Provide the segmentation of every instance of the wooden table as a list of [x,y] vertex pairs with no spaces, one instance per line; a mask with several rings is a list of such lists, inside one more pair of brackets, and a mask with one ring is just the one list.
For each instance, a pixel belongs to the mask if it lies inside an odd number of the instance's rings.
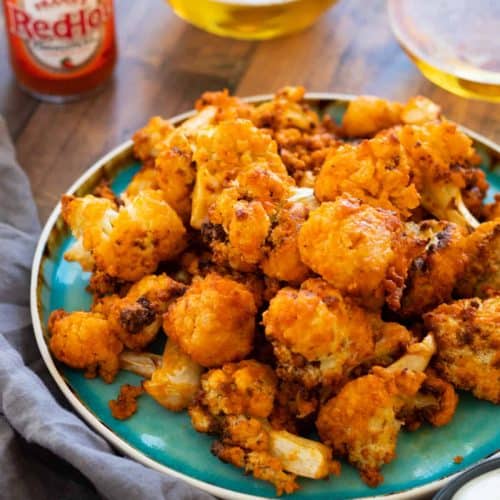
[[301,84],[311,91],[326,91],[375,94],[390,98],[403,100],[418,93],[428,96],[441,104],[447,116],[500,142],[500,105],[462,99],[448,93],[424,79],[399,46],[391,33],[384,0],[342,0],[311,28],[299,34],[266,42],[233,41],[205,33],[179,20],[162,0],[118,0],[116,4],[120,55],[114,79],[103,92],[91,98],[64,105],[53,105],[36,101],[18,89],[8,63],[6,37],[0,33],[0,112],[5,116],[16,143],[19,161],[29,175],[42,222],[46,219],[61,193],[102,154],[126,139],[153,114],[169,116],[191,108],[193,102],[203,90],[227,88],[240,96],[272,92],[284,84]]

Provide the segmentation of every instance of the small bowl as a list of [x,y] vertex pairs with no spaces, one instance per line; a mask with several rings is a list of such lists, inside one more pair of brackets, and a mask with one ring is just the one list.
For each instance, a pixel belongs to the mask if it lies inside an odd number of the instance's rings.
[[[474,499],[489,500],[495,498],[500,498],[500,457],[484,461],[472,467],[448,483],[446,487],[441,490],[434,496],[433,500],[455,500],[455,495],[461,491],[464,491],[464,496],[457,496],[456,500],[464,500],[472,498]],[[496,470],[496,484],[498,497],[480,495],[485,491],[471,491],[479,486],[481,478],[487,474],[490,474]],[[467,490],[468,496],[465,496],[465,490]]]

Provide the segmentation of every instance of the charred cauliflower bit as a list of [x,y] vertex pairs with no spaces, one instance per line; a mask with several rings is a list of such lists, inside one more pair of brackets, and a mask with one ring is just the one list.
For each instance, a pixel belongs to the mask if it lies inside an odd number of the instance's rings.
[[412,262],[406,282],[399,313],[404,316],[418,316],[444,302],[451,300],[453,288],[463,273],[468,262],[466,251],[466,231],[454,223],[443,221],[427,220],[417,225],[415,236],[422,241],[422,251]]
[[483,300],[477,298],[460,300],[449,304],[443,304],[424,316],[425,325],[435,336],[438,348],[435,364],[436,371],[457,388],[471,391],[477,397],[500,405],[500,296]]
[[114,296],[105,297],[101,303],[97,303],[93,309],[105,314],[109,321],[109,325],[112,330],[128,349],[141,350],[154,340],[162,324],[162,314],[166,312],[169,305],[173,300],[184,293],[186,286],[174,281],[165,274],[146,276],[132,286],[124,297]]
[[196,279],[184,295],[171,305],[164,317],[163,327],[166,333],[180,345],[181,349],[191,356],[193,360],[206,367],[210,367],[244,358],[251,351],[254,337],[256,308],[253,296],[244,285],[230,279],[222,277],[216,274],[210,274],[202,279]]
[[408,218],[411,214],[411,210],[417,207],[420,203],[420,197],[411,179],[410,172],[411,166],[400,143],[394,135],[386,135],[363,141],[359,144],[345,144],[330,153],[322,167],[315,184],[315,193],[320,201],[333,201],[343,194],[348,194],[361,200],[369,205],[395,211],[403,218]]
[[375,367],[373,373],[348,382],[337,395],[325,404],[320,410],[316,425],[322,441],[333,448],[334,453],[347,458],[349,462],[359,469],[362,479],[370,486],[375,487],[384,481],[380,468],[394,459],[398,433],[404,421],[398,419],[398,412],[414,398],[426,377],[423,371],[427,366],[435,350],[432,338],[428,337],[422,343],[410,346],[408,353],[395,363],[387,368]]
[[308,389],[321,385],[331,388],[344,381],[350,370],[372,355],[374,346],[372,329],[369,315],[351,301],[343,297],[340,292],[320,279],[312,279],[304,282],[299,290],[287,287],[281,289],[271,301],[268,309],[263,316],[266,335],[272,342],[277,360],[277,375],[285,380],[299,381]]
[[403,224],[394,212],[369,206],[354,198],[344,195],[331,202],[325,202],[310,214],[309,218],[301,227],[298,238],[300,255],[304,263],[341,291],[356,296],[362,297],[365,302],[373,307],[380,306],[385,296],[393,308],[397,308],[413,250],[413,241],[405,236]]
[[185,246],[185,229],[180,219],[174,211],[163,199],[160,191],[145,190],[131,199],[125,198],[123,205],[117,208],[111,201],[89,195],[82,198],[71,196],[64,196],[62,201],[64,219],[81,243],[84,249],[92,255],[96,268],[114,277],[125,280],[135,281],[148,274],[154,272],[161,261],[168,260],[178,255]]
[[119,355],[123,348],[122,344],[112,332],[106,319],[101,314],[86,312],[76,312],[68,313],[60,309],[51,313],[48,324],[48,329],[50,334],[49,347],[56,358],[72,368],[85,370],[85,376],[91,378],[98,373],[104,381],[109,383],[113,381],[119,369]]

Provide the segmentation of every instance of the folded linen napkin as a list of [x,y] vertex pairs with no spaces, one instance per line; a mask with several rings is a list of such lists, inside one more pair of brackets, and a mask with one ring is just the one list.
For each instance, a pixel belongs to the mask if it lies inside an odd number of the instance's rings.
[[71,410],[52,381],[40,357],[32,330],[29,306],[29,286],[31,263],[40,228],[36,210],[27,177],[17,164],[14,151],[4,120],[0,116],[0,499],[84,499],[105,498],[121,500],[134,499],[191,499],[208,500],[214,498],[181,481],[155,471],[114,453],[106,441],[92,431]]

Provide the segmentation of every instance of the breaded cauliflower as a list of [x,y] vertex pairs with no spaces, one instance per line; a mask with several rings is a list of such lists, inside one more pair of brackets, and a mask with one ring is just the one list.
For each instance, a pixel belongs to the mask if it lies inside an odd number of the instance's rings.
[[398,313],[404,316],[416,317],[444,302],[451,300],[453,289],[463,273],[469,260],[465,250],[466,242],[466,231],[461,227],[451,222],[428,220],[418,224],[416,228],[416,237],[420,239],[423,245],[422,249],[412,262],[406,282],[400,308]]
[[188,223],[191,215],[191,196],[194,184],[196,173],[193,158],[191,143],[183,132],[180,128],[170,135],[169,139],[159,146],[155,162],[155,169],[156,181],[163,194],[164,198],[182,219],[186,223]]
[[55,357],[60,361],[73,368],[85,370],[85,377],[93,378],[98,373],[103,380],[109,383],[113,381],[119,369],[119,355],[123,348],[122,344],[112,332],[108,322],[101,314],[86,312],[76,312],[68,313],[60,309],[52,312],[49,318],[48,329],[50,334],[49,347]]
[[321,407],[316,424],[320,436],[323,442],[332,447],[334,454],[344,457],[359,470],[362,478],[368,485],[374,487],[384,481],[380,468],[394,459],[398,433],[404,422],[398,418],[398,412],[414,398],[426,377],[423,372],[435,350],[432,338],[427,338],[422,343],[411,346],[406,355],[388,368],[374,367],[374,373],[352,380],[345,385],[338,394]]
[[472,146],[472,140],[459,130],[456,124],[446,121],[441,121],[436,123],[431,122],[420,125],[408,125],[384,132],[383,134],[395,134],[398,138],[412,163],[412,177],[416,187],[421,196],[421,202],[424,208],[437,218],[454,222],[465,227],[477,227],[477,222],[464,203],[465,199],[461,192],[474,191],[473,204],[476,205],[484,196],[488,185],[484,179],[484,173],[475,167],[479,159]]
[[231,279],[214,274],[210,274],[202,279],[196,279],[184,295],[171,305],[164,317],[163,327],[168,336],[178,343],[182,349],[201,365],[207,367],[217,366],[244,358],[252,350],[255,327],[255,316],[257,311],[252,293],[243,285]]
[[428,99],[422,96],[418,96],[411,98],[404,106],[400,103],[388,101],[381,98],[370,96],[361,96],[350,101],[342,120],[342,130],[343,134],[349,137],[365,137],[373,135],[382,130],[402,123],[409,124],[419,124],[439,119],[441,114],[440,107]]
[[277,385],[277,378],[271,367],[253,360],[246,360],[236,363],[226,364],[219,369],[213,369],[202,376],[200,400],[212,415],[244,415],[259,418],[265,418],[269,416],[273,408]]
[[348,194],[361,200],[369,205],[395,211],[403,218],[407,218],[411,215],[411,211],[420,204],[420,197],[411,179],[411,165],[398,139],[393,135],[384,135],[356,144],[346,144],[331,151],[322,167],[315,184],[315,193],[320,201],[333,201],[343,194]]
[[233,121],[227,121],[206,129],[199,133],[196,138],[193,158],[197,166],[196,179],[193,193],[191,225],[199,230],[203,222],[206,222],[209,208],[216,200],[221,191],[237,178],[240,173],[250,169],[259,169],[267,172],[283,182],[290,182],[284,165],[277,151],[277,145],[266,133],[256,128],[249,120],[238,119]]
[[424,316],[425,325],[435,336],[438,348],[435,364],[437,371],[457,388],[471,391],[477,397],[500,405],[500,296],[483,300],[477,298],[460,300],[447,304],[443,304]]
[[132,198],[136,196],[140,193],[145,190],[155,190],[159,189],[158,180],[158,176],[156,171],[151,165],[147,165],[142,167],[133,177],[126,189],[125,193],[128,198]]
[[392,308],[397,308],[410,261],[413,242],[405,237],[403,224],[394,212],[369,206],[354,198],[344,195],[331,202],[323,202],[319,208],[311,212],[309,218],[301,227],[298,238],[300,255],[303,262],[342,292],[361,297],[370,306],[379,307],[386,297]]
[[135,132],[133,136],[134,148],[134,153],[136,157],[143,161],[151,161],[158,155],[158,147],[170,134],[174,128],[170,122],[158,116],[153,116],[143,128]]
[[182,222],[174,211],[163,199],[160,191],[146,190],[131,199],[124,198],[124,204],[118,208],[109,200],[88,195],[82,198],[65,195],[62,200],[64,219],[85,250],[91,254],[95,262],[95,267],[109,275],[124,280],[135,281],[155,271],[160,262],[176,257],[185,247],[185,230]]
[[334,126],[328,116],[321,121],[315,112],[308,107],[304,100],[304,89],[300,87],[286,87],[277,92],[272,100],[256,107],[254,122],[260,128],[266,129],[277,143],[279,153],[289,173],[300,186],[312,187],[316,176],[329,150],[336,146],[338,142],[334,134]]
[[465,245],[465,252],[468,258],[468,262],[466,266],[465,273],[456,284],[456,291],[458,296],[466,298],[471,297],[477,297],[484,298],[491,296],[500,294],[500,219],[496,219],[482,224],[472,233],[468,236]]
[[282,288],[271,301],[268,309],[263,316],[266,336],[271,341],[277,361],[277,374],[281,379],[299,382],[309,389],[320,385],[332,389],[345,381],[349,371],[373,354],[374,342],[370,316],[350,300],[342,296],[340,292],[320,279],[310,279],[302,283],[300,290],[288,287]]
[[93,306],[93,310],[103,314],[108,318],[110,328],[128,349],[139,351],[143,349],[154,340],[162,324],[162,316],[167,310],[171,302],[185,292],[186,286],[173,280],[164,273],[160,275],[149,275],[142,278],[132,286],[124,297],[116,295],[106,297]]
[[232,120],[240,118],[252,120],[255,113],[255,108],[253,105],[246,103],[237,97],[229,95],[229,90],[225,89],[222,91],[210,91],[204,92],[195,104],[195,108],[198,112],[208,107],[212,107],[216,108],[216,112],[214,120],[217,123],[228,120]]

